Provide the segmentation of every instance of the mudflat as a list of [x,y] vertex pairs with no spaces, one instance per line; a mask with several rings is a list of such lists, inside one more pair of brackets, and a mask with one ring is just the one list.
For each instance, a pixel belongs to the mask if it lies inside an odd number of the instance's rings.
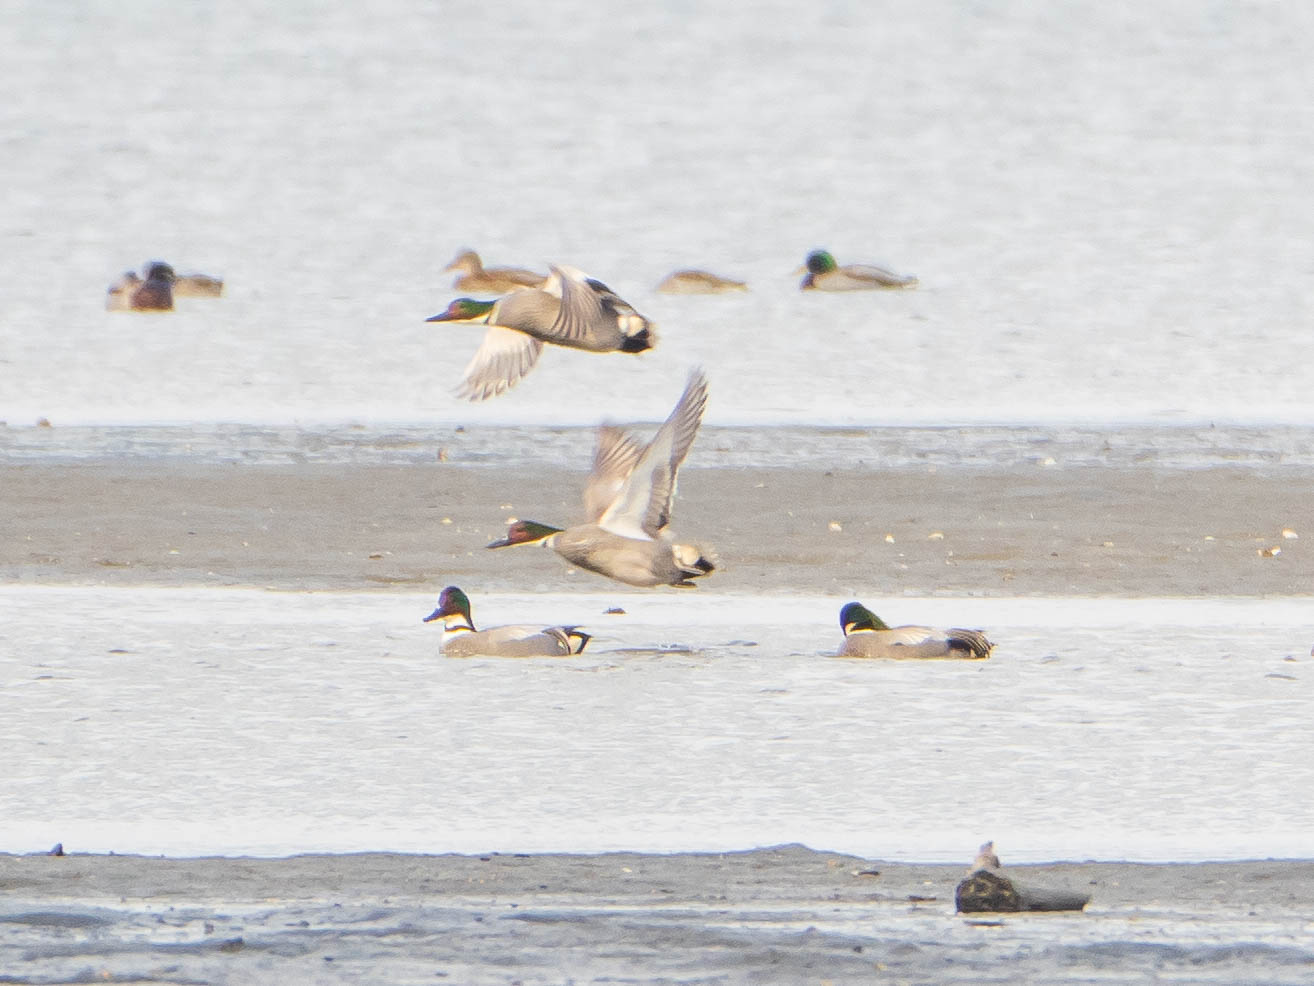
[[625,982],[629,983],[894,982],[922,983],[1135,981],[1165,977],[1177,982],[1296,982],[1314,965],[1314,946],[1305,919],[1314,863],[1280,861],[1190,864],[1061,863],[1010,868],[1030,883],[1092,894],[1084,913],[955,915],[952,897],[962,866],[897,864],[789,846],[726,854],[674,854],[418,856],[387,854],[253,858],[164,859],[133,856],[0,856],[0,965],[7,981],[482,983]]
[[[1224,467],[1195,469],[1108,467],[852,471],[780,468],[701,468],[683,470],[673,528],[684,539],[704,543],[715,552],[720,568],[702,584],[726,592],[799,590],[848,594],[1231,596],[1304,595],[1314,590],[1314,473],[1300,468],[1267,471]],[[8,535],[0,541],[0,581],[26,583],[169,585],[240,585],[349,590],[458,583],[489,591],[558,591],[593,583],[596,576],[574,573],[551,553],[527,547],[486,551],[511,516],[563,526],[581,520],[580,493],[585,477],[579,470],[448,465],[263,465],[108,459],[79,463],[19,463],[0,468],[0,492]]]

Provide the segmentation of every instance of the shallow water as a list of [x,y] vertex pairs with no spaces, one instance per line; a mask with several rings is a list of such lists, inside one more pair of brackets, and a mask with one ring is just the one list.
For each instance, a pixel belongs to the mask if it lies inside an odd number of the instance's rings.
[[[831,468],[865,470],[976,467],[1032,469],[1037,466],[1187,469],[1220,466],[1267,470],[1314,467],[1314,428],[1299,426],[1249,426],[1230,424],[1191,427],[1120,424],[1075,426],[1050,423],[1012,426],[824,427],[703,427],[686,466]],[[169,426],[0,427],[0,462],[21,463],[75,462],[102,459],[158,459],[201,463],[371,465],[432,463],[438,457],[453,466],[574,466],[583,471],[591,460],[597,431],[592,427],[527,427],[476,425],[387,425],[359,423],[312,427],[225,423],[191,423]]]
[[1307,600],[899,599],[900,621],[986,627],[999,648],[989,662],[871,662],[835,659],[839,599],[677,594],[626,597],[626,614],[603,615],[611,597],[581,593],[549,602],[541,596],[489,594],[478,601],[481,623],[570,621],[597,633],[578,659],[442,659],[437,629],[419,622],[432,602],[427,596],[188,589],[2,588],[0,593],[8,617],[0,635],[3,742],[12,766],[0,783],[8,848],[181,854],[385,850],[429,852],[725,849],[794,842],[878,858],[960,861],[983,839],[996,838],[1014,862],[1063,858],[1171,860],[1311,856],[1314,825],[1309,617]]

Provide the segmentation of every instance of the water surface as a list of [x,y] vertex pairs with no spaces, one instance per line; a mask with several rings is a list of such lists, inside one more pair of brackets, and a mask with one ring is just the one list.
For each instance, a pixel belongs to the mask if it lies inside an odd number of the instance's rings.
[[481,622],[580,623],[597,635],[580,659],[443,659],[436,627],[419,622],[433,601],[427,596],[197,589],[7,588],[0,590],[9,617],[0,636],[4,744],[14,765],[2,782],[7,847],[174,854],[386,850],[426,852],[728,849],[793,842],[880,858],[959,861],[987,837],[999,840],[1013,861],[1071,858],[1178,860],[1310,855],[1314,805],[1308,708],[1314,698],[1307,600],[898,599],[904,621],[987,627],[999,648],[986,662],[876,662],[837,659],[839,598],[660,593],[626,598],[625,614],[603,615],[611,596],[586,593],[550,600],[535,594],[480,596]]

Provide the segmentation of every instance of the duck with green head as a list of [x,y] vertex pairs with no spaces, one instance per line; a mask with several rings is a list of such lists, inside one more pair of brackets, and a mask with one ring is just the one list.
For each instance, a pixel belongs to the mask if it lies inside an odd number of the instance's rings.
[[677,542],[668,534],[678,470],[696,436],[707,401],[707,382],[701,371],[695,370],[675,408],[647,446],[616,426],[605,425],[600,429],[593,468],[584,495],[587,523],[563,529],[532,521],[513,521],[505,537],[489,544],[488,549],[535,543],[548,546],[573,565],[639,588],[661,586],[694,587],[693,580],[713,572],[715,566],[698,546]]
[[818,249],[809,253],[804,264],[796,273],[807,273],[800,285],[801,290],[846,291],[913,287],[919,282],[913,275],[901,275],[882,267],[862,264],[839,266],[833,256],[826,250]]
[[442,652],[449,657],[489,656],[506,657],[567,656],[581,653],[592,636],[573,626],[554,626],[512,625],[476,630],[472,620],[470,601],[464,592],[456,586],[447,586],[440,595],[437,608],[422,621],[427,623],[442,619],[444,623]]
[[845,604],[838,617],[846,639],[837,654],[848,657],[902,659],[984,659],[989,657],[994,646],[981,631],[957,628],[947,630],[922,626],[903,626],[891,628],[867,607],[856,601]]
[[545,343],[594,352],[642,353],[657,344],[654,325],[601,282],[572,267],[554,266],[545,288],[515,291],[490,303],[462,297],[451,303],[447,310],[426,320],[430,322],[476,322],[488,325],[485,337],[464,371],[464,380],[457,394],[474,402],[501,394],[513,386],[535,366]]

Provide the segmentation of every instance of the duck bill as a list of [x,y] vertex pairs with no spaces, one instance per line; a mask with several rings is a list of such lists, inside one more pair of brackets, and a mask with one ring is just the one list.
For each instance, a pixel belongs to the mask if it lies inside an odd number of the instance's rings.
[[522,542],[515,540],[510,537],[503,537],[492,542],[486,545],[486,549],[503,548],[501,547],[513,546]]
[[442,618],[449,614],[441,607],[436,609],[427,616],[423,618],[422,622],[428,623]]
[[446,311],[430,317],[425,320],[427,322],[436,322],[453,321],[458,320],[459,316],[457,314]]

